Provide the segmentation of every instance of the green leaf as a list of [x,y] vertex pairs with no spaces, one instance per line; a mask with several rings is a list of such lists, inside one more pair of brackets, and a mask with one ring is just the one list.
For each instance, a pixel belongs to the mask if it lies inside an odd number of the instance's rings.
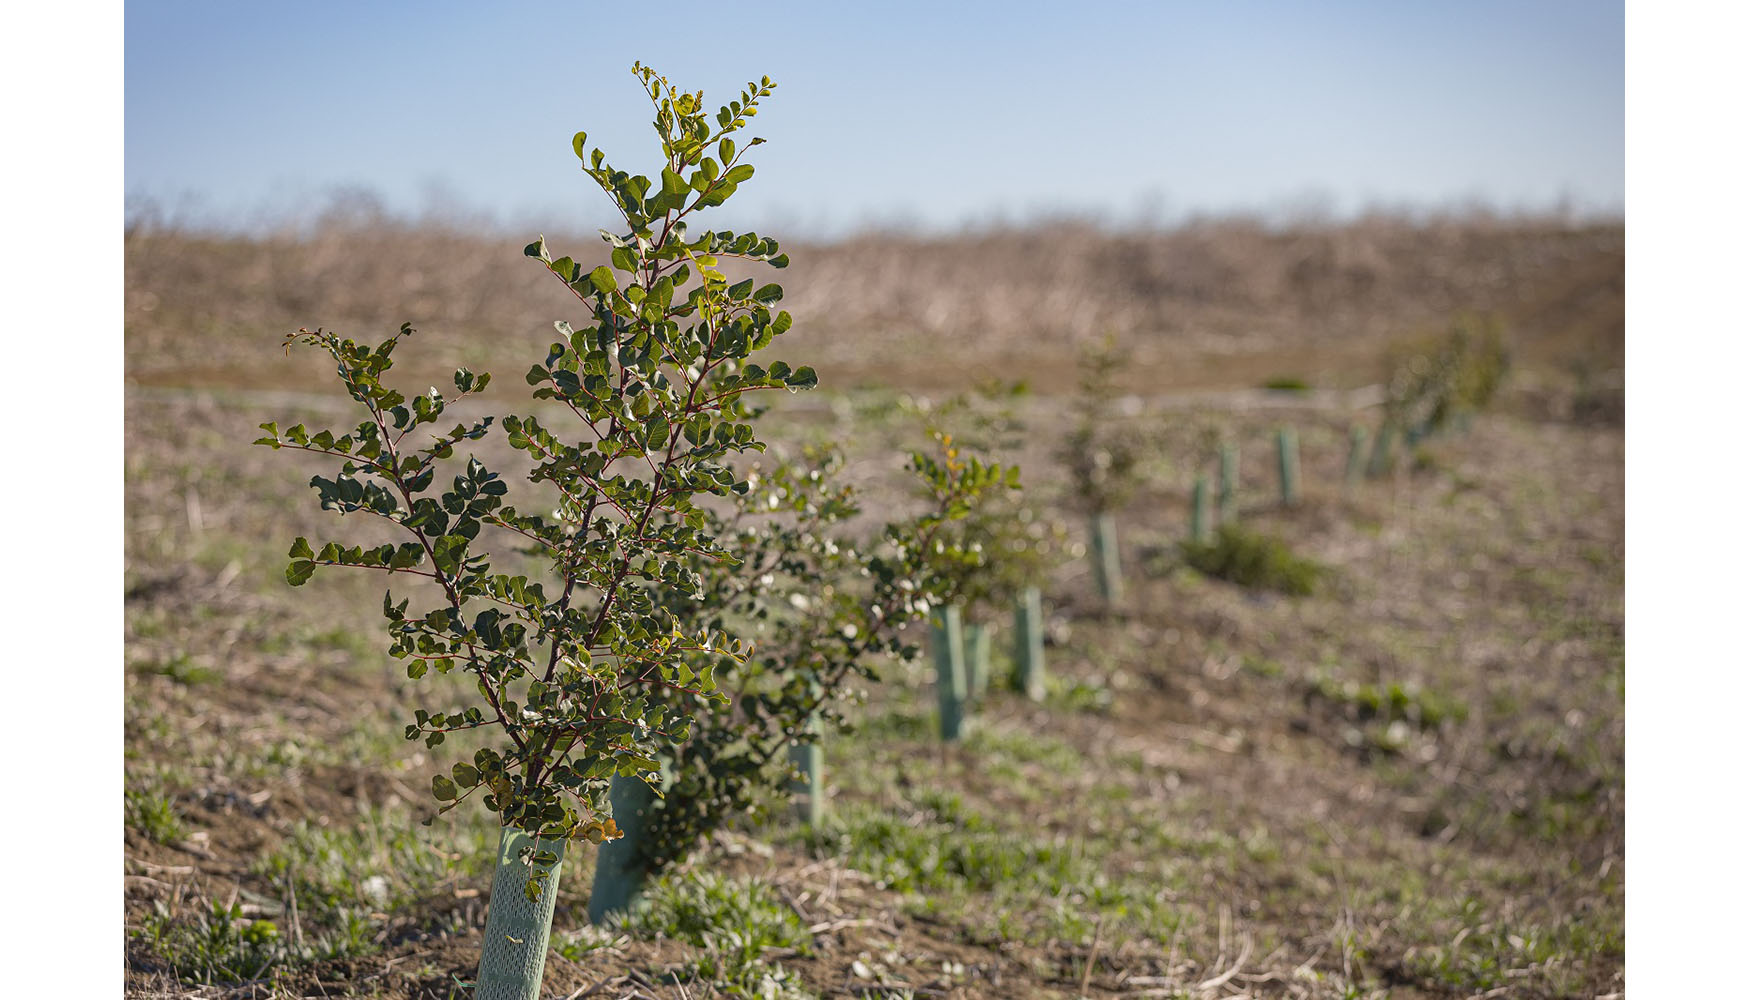
[[433,775],[431,783],[433,795],[440,801],[451,801],[457,798],[458,790],[450,778],[442,775]]
[[586,132],[580,131],[574,134],[572,142],[572,147],[575,155],[581,160],[585,160],[584,148],[587,140],[587,136]]
[[617,291],[618,287],[611,269],[604,264],[591,270],[589,277],[592,285],[603,295],[609,295]]
[[312,575],[316,565],[308,559],[296,559],[288,565],[285,575],[289,584],[295,587],[303,585]]
[[662,194],[664,199],[677,203],[686,196],[689,187],[684,179],[670,167],[664,166],[660,176],[662,187]]

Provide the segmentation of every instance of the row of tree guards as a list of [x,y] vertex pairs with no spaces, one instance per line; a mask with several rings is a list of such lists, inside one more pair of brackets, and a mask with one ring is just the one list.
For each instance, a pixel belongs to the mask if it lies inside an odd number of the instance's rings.
[[[1507,359],[1497,324],[1479,318],[1459,318],[1447,335],[1398,358],[1386,388],[1384,415],[1378,434],[1351,427],[1343,476],[1344,487],[1390,472],[1397,443],[1413,448],[1432,433],[1467,430],[1471,416],[1490,400],[1506,371]],[[1111,340],[1084,358],[1077,420],[1062,449],[1079,507],[1091,511],[1089,551],[1096,588],[1109,609],[1121,601],[1123,584],[1114,511],[1125,507],[1137,484],[1141,446],[1110,417],[1116,373],[1125,361]],[[541,884],[555,885],[565,842],[532,839],[507,824],[493,886],[478,1000],[535,1000],[555,893],[538,891]],[[625,834],[600,848],[589,908],[590,919],[597,923],[635,906],[650,872],[649,854],[664,833],[651,823],[656,796],[678,787],[666,770],[654,790],[639,778],[615,777],[610,785],[612,816]],[[930,623],[942,740],[959,740],[970,712],[993,683],[990,667],[991,632],[987,623],[963,621],[962,605],[939,605]],[[801,822],[816,825],[824,819],[825,764],[818,718],[809,720],[805,706],[776,731],[788,739],[794,801]],[[1208,478],[1199,474],[1191,486],[1188,544],[1207,545],[1218,521],[1223,545],[1238,516],[1238,450],[1230,443],[1219,449],[1219,476],[1212,495]],[[1023,588],[1015,600],[1013,673],[1003,680],[1037,701],[1045,695],[1041,594],[1037,588]],[[1275,431],[1277,486],[1283,508],[1301,502],[1299,437],[1291,426]],[[1014,594],[1043,564],[1031,563],[1001,582],[1001,589]],[[919,469],[951,483],[955,452],[949,449],[946,467],[931,463]],[[948,587],[934,599],[954,603],[953,592],[972,605],[974,592]],[[980,467],[973,459],[973,471],[988,485],[1001,466]],[[287,570],[307,576],[310,559]],[[465,371],[458,373],[458,386],[467,392]],[[996,583],[994,572],[979,582]]]
[[[992,630],[987,623],[964,622],[960,606],[940,607],[930,619],[931,650],[936,680],[940,737],[945,743],[961,740],[969,714],[990,689]],[[589,904],[590,921],[599,923],[636,905],[649,874],[640,853],[644,811],[656,795],[640,778],[615,778],[610,795],[613,813],[625,836],[598,847],[595,877]],[[1033,701],[1043,701],[1046,691],[1042,594],[1038,587],[1026,587],[1014,602],[1011,640],[1013,672],[1004,682]],[[1234,524],[1238,518],[1239,452],[1231,442],[1218,449],[1218,476],[1212,498],[1208,476],[1199,474],[1192,484],[1188,536],[1193,542],[1208,542],[1215,523]],[[788,757],[795,773],[790,789],[797,821],[812,826],[824,821],[826,769],[821,727],[813,723],[808,740],[791,744]],[[1376,435],[1358,424],[1349,429],[1344,488],[1388,472],[1396,438],[1413,447],[1425,434],[1403,434],[1387,423]],[[1123,600],[1123,583],[1114,514],[1101,511],[1089,517],[1089,555],[1098,595],[1109,608]],[[1275,434],[1278,503],[1291,508],[1301,501],[1299,438],[1294,427],[1280,427]],[[552,894],[543,894],[544,903],[551,908]],[[531,909],[528,921],[540,919]]]
[[[963,622],[960,607],[950,606],[938,610],[931,620],[931,640],[939,707],[939,729],[942,740],[950,742],[960,739],[969,707],[986,694],[990,685],[990,628],[984,624]],[[1045,698],[1042,597],[1038,587],[1027,587],[1014,604],[1012,688],[1036,702]],[[809,787],[810,796],[818,795],[818,785]]]

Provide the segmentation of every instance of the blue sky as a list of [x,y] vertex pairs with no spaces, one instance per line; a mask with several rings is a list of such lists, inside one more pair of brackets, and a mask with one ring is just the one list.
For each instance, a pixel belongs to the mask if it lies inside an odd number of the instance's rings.
[[765,73],[780,85],[758,119],[760,175],[720,212],[720,222],[831,234],[875,223],[940,229],[1058,212],[1172,221],[1192,213],[1348,213],[1371,206],[1431,208],[1477,201],[1503,208],[1547,208],[1564,196],[1581,210],[1620,211],[1624,184],[1623,9],[1602,2],[842,3],[693,4],[223,3],[206,0],[134,0],[126,5],[125,178],[129,198],[149,198],[184,218],[233,226],[313,211],[341,187],[373,191],[398,214],[454,205],[508,227],[586,228],[605,222],[605,202],[587,189],[568,143],[583,128],[621,167],[646,170],[654,155],[647,106],[628,69],[639,58],[716,103]]

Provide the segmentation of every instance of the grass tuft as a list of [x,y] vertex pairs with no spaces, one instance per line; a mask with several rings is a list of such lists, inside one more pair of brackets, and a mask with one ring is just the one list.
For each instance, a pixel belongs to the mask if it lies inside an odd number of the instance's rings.
[[168,845],[176,844],[186,837],[187,831],[172,801],[162,792],[133,788],[124,791],[124,819],[126,827],[157,843]]
[[1206,576],[1223,580],[1251,589],[1270,590],[1294,596],[1311,595],[1329,575],[1329,570],[1315,561],[1297,555],[1280,539],[1236,525],[1222,525],[1214,538],[1207,542],[1185,541],[1180,546],[1186,563]]
[[[754,879],[728,879],[708,873],[689,871],[665,876],[646,892],[647,903],[620,918],[619,928],[641,939],[669,938],[686,942],[700,952],[683,969],[670,969],[667,977],[680,982],[695,980],[712,983],[726,996],[783,1000],[808,997],[796,975],[766,960],[773,950],[807,955],[813,940],[795,912],[782,902],[768,884]],[[555,946],[562,956],[572,942]]]

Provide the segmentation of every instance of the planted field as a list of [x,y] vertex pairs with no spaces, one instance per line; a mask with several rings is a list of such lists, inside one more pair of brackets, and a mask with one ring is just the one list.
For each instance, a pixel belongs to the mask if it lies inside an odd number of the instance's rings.
[[[889,238],[798,250],[786,280],[797,327],[783,350],[820,370],[819,390],[776,397],[760,433],[780,455],[836,444],[870,523],[924,508],[903,454],[929,448],[932,424],[1020,469],[1029,515],[1060,543],[1031,572],[1044,600],[1045,697],[1012,691],[1013,623],[1005,601],[966,609],[990,628],[990,687],[969,706],[962,740],[943,743],[926,627],[905,630],[927,655],[885,667],[824,742],[824,816],[804,826],[781,795],[765,797],[644,888],[645,906],[595,925],[588,918],[595,848],[566,853],[542,996],[1593,997],[1623,990],[1623,437],[1620,425],[1622,231],[1480,220],[1421,226],[1385,221],[1284,233],[1221,225],[1157,236],[1015,233],[918,243]],[[459,413],[537,412],[519,376],[577,304],[505,240],[378,228],[262,242],[136,231],[127,247],[127,972],[130,997],[462,997],[479,961],[499,823],[489,811],[463,806],[427,826],[432,782],[472,749],[403,739],[413,711],[473,690],[460,673],[414,681],[384,651],[382,574],[337,570],[294,592],[284,577],[291,538],[341,535],[306,484],[333,464],[249,445],[263,421],[345,426],[352,418],[316,356],[278,350],[285,333],[318,324],[373,343],[407,320],[421,331],[399,350],[409,396],[463,364],[499,377]],[[1462,309],[1500,316],[1514,367],[1488,410],[1400,451],[1378,475],[1351,476],[1352,426],[1376,429],[1391,352]],[[1122,596],[1101,600],[1071,454],[1079,347],[1110,331],[1121,356],[1100,430],[1134,449],[1134,490],[1112,509]],[[496,428],[472,449],[507,474],[529,467]],[[1297,443],[1298,495],[1281,502],[1279,429]],[[1207,541],[1187,547],[1197,477],[1207,479]],[[1221,446],[1233,448],[1232,496],[1220,503]],[[1028,383],[1025,392],[974,392],[986,380]]]

